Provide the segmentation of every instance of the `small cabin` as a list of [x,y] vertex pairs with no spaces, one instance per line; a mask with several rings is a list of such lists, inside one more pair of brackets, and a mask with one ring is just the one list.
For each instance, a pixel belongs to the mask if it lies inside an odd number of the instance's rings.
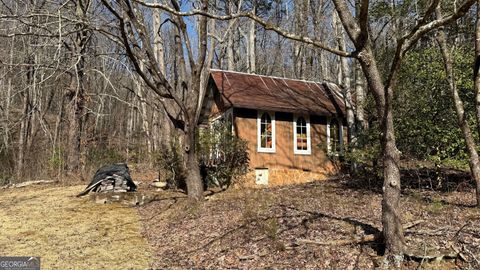
[[342,156],[346,140],[345,109],[341,88],[337,85],[329,82],[317,82],[258,75],[231,71],[211,70],[208,84],[203,102],[199,125],[205,127],[211,127],[220,121],[226,121],[231,124],[232,132],[237,136],[248,142],[248,149],[250,160],[250,171],[245,178],[245,182],[249,185],[261,185],[272,186],[307,182],[324,179],[338,173],[337,159]]

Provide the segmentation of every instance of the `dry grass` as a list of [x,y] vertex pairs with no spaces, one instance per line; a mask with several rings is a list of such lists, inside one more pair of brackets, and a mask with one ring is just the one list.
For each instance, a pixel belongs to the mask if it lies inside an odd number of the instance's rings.
[[58,187],[36,186],[26,188],[10,189],[0,191],[0,255],[5,256],[40,256],[42,261],[42,268],[47,269],[148,269],[151,262],[151,253],[148,245],[141,234],[141,226],[137,209],[116,204],[100,205],[90,202],[88,198],[77,198],[73,196],[85,186]]

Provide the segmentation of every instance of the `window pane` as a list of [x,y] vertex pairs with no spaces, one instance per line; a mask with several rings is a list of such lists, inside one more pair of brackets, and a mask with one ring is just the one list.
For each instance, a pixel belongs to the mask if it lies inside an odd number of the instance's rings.
[[299,117],[296,122],[296,149],[299,150],[308,150],[307,135],[307,124],[304,117]]
[[260,130],[261,142],[260,147],[265,148],[273,148],[273,144],[272,123],[270,115],[267,113],[263,113],[261,120]]
[[269,136],[267,137],[266,138],[266,148],[272,148],[272,142],[273,144],[272,139],[272,138],[273,137]]

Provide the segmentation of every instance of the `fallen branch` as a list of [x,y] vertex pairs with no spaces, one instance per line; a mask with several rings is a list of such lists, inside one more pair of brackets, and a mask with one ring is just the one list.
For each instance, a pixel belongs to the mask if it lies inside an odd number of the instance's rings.
[[469,226],[471,221],[470,220],[466,222],[456,233],[453,238],[457,238],[462,231],[465,227]]
[[238,256],[239,260],[251,260],[256,258],[260,258],[265,256],[269,254],[267,253],[262,253],[260,254],[256,254],[244,256]]
[[476,258],[472,251],[471,251],[464,246],[463,245],[463,249],[470,254],[470,255],[478,265],[480,265],[480,261]]
[[452,244],[450,246],[458,255],[462,260],[466,262],[468,261],[462,253]]
[[15,188],[25,187],[27,186],[40,184],[44,184],[56,182],[53,180],[37,180],[35,181],[28,181],[16,184],[5,185],[5,186],[0,187],[0,189]]
[[[296,245],[306,244],[325,245],[341,245],[360,244],[370,242],[378,241],[382,239],[383,237],[382,233],[378,233],[374,234],[366,235],[358,237],[353,237],[353,239],[348,239],[328,241],[323,241],[304,239],[297,239],[295,242]],[[414,227],[423,222],[425,221],[423,220],[419,220],[412,222],[408,223],[403,226],[404,230]]]
[[409,229],[418,225],[424,222],[426,220],[418,220],[416,221],[410,222],[404,225],[403,228],[405,230]]
[[321,241],[305,239],[297,239],[295,242],[296,245],[308,244],[323,245],[334,245],[339,246],[343,245],[358,244],[380,240],[382,236],[379,232],[378,234],[367,235],[360,237],[356,237],[353,239],[336,240],[330,241]]
[[437,236],[445,235],[445,232],[443,232],[449,229],[449,228],[444,227],[433,230],[423,230],[415,231],[414,234],[417,235]]

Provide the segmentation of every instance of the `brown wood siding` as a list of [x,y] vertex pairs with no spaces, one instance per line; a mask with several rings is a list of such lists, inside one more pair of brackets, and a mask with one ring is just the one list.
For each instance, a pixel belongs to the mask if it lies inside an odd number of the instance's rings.
[[234,114],[235,115],[234,126],[237,136],[247,141],[250,155],[250,168],[289,169],[299,169],[313,172],[330,174],[336,172],[335,166],[326,154],[326,126],[327,118],[318,116],[310,116],[311,130],[311,155],[306,155],[294,154],[294,147],[293,114],[289,113],[275,113],[276,129],[276,153],[262,153],[257,151],[257,111],[246,109],[235,109]]

